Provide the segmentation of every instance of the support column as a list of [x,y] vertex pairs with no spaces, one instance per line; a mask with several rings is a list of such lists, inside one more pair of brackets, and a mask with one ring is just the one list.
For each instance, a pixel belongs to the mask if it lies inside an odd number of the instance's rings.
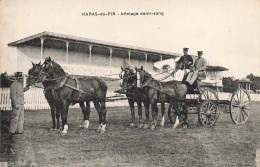
[[160,56],[160,61],[162,61],[162,56]]
[[70,42],[66,41],[66,64],[68,64],[68,55],[69,47],[69,43]]
[[92,63],[92,45],[89,45],[89,64],[91,67]]
[[110,53],[110,68],[112,65],[112,50],[114,49],[110,48],[109,47]]
[[250,82],[249,85],[249,90],[251,90],[250,86]]
[[44,39],[46,38],[40,38],[41,42],[41,53],[40,62],[43,62],[43,49]]
[[145,53],[145,71],[147,67],[147,53]]
[[23,75],[23,87],[27,86],[26,85],[27,78],[26,75]]
[[131,51],[128,51],[128,59],[129,57],[128,63],[130,67],[131,62],[130,59],[131,55]]
[[246,83],[246,90],[248,90],[248,83]]

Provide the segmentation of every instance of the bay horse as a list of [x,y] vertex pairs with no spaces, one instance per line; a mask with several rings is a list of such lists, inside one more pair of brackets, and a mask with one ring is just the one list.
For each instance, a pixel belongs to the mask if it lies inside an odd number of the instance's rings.
[[[152,112],[152,122],[151,129],[154,130],[156,126],[157,122],[158,109],[157,104],[158,103],[164,104],[165,102],[170,103],[169,110],[168,108],[168,113],[171,112],[171,107],[173,107],[177,115],[181,115],[180,114],[180,112],[183,112],[184,116],[184,118],[183,127],[187,127],[187,119],[188,109],[185,100],[187,92],[188,91],[187,86],[180,81],[174,81],[160,82],[152,78],[151,74],[150,74],[141,67],[140,69],[136,68],[137,80],[137,85],[138,87],[142,87],[144,89],[145,95],[148,99],[149,104],[151,104]],[[175,125],[174,123],[173,128],[177,127],[179,123],[178,116],[176,118]],[[180,111],[181,108],[183,111]]]
[[[57,100],[61,114],[62,122],[63,134],[66,134],[68,129],[67,119],[69,106],[71,104],[79,103],[83,113],[84,117],[84,128],[89,128],[89,116],[91,111],[90,108],[90,101],[94,102],[95,109],[97,110],[99,117],[99,123],[98,132],[103,133],[106,131],[106,112],[107,112],[105,103],[107,91],[108,88],[106,82],[99,78],[95,77],[78,77],[67,75],[64,71],[60,65],[55,62],[49,57],[45,59],[43,70],[45,75],[45,80],[51,81],[54,86],[55,96]],[[84,103],[86,103],[86,108],[84,104]]]
[[[51,110],[52,124],[51,130],[59,130],[60,126],[60,112],[57,104],[57,100],[55,99],[53,95],[54,93],[54,89],[52,89],[52,83],[48,81],[44,80],[42,83],[44,87],[44,94],[47,101],[49,105]],[[33,67],[28,71],[27,86],[30,86],[36,83],[38,83],[38,78],[40,73],[42,69],[42,67],[41,62],[37,64],[35,64],[32,62]],[[57,119],[57,124],[56,122]],[[55,119],[56,117],[56,121]]]

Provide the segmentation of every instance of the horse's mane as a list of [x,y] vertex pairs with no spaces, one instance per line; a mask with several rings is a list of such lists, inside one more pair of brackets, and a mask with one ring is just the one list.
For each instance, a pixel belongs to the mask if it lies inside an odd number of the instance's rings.
[[141,70],[144,72],[145,76],[149,77],[150,78],[154,79],[150,73],[144,70]]
[[52,64],[55,70],[55,73],[59,75],[65,75],[66,74],[62,67],[57,63],[52,60]]

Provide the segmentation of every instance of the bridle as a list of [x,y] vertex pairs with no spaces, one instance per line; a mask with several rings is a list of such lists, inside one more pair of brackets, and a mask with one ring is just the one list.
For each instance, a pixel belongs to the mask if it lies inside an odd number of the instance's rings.
[[135,74],[133,74],[128,76],[124,76],[127,70],[128,71],[130,75],[131,73],[130,69],[122,69],[121,74],[120,72],[119,77],[121,80],[121,84],[124,82],[126,82],[128,87],[129,85],[130,87],[136,84],[133,82],[129,84],[129,79],[137,75]]
[[[136,70],[137,80],[137,87],[141,87],[142,89],[146,84],[147,86],[148,82],[149,82],[154,78],[152,76],[145,73],[146,72],[140,69],[138,69]],[[146,75],[147,79],[145,81],[144,78]]]
[[29,85],[33,85],[34,83],[34,86],[36,82],[37,83],[43,82],[47,75],[45,75],[44,79],[41,81],[40,82],[39,78],[42,74],[47,74],[47,73],[43,71],[43,67],[44,63],[39,67],[35,67],[37,68],[41,68],[40,69],[37,75],[36,76],[32,75],[29,75],[30,78],[32,78],[32,83]]

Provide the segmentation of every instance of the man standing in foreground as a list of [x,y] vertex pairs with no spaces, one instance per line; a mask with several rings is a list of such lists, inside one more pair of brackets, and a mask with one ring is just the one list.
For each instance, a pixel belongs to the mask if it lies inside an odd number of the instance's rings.
[[202,80],[206,78],[206,70],[207,64],[206,60],[202,57],[203,53],[203,51],[198,51],[198,57],[195,62],[194,67],[192,70],[193,71],[189,73],[186,79],[186,80],[190,85],[194,85],[193,84],[197,78],[200,80]]
[[16,80],[11,84],[10,89],[10,96],[12,103],[12,115],[10,125],[9,133],[14,134],[16,133],[21,134],[23,133],[24,115],[24,91],[26,91],[30,88],[27,87],[23,88],[22,81],[23,81],[22,76],[22,72],[16,72],[15,75]]

